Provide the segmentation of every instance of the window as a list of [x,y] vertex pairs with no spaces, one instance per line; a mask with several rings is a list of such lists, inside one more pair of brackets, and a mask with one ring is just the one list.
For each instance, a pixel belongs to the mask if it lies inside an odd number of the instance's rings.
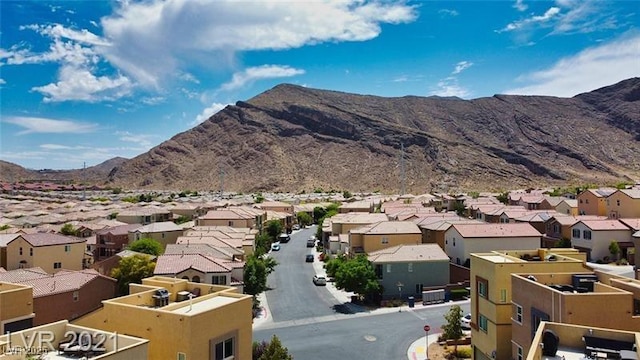
[[579,203],[581,203],[582,205],[583,201],[582,198],[581,200],[580,198]]
[[486,333],[488,328],[488,321],[486,317],[484,315],[480,314],[479,317],[479,323],[478,325],[480,329]]
[[589,200],[587,199],[585,199],[585,203],[588,204],[589,204]]
[[19,255],[23,255],[23,249],[21,246],[19,249]]
[[408,272],[413,272],[413,263],[408,263]]
[[514,304],[515,310],[515,315],[514,320],[520,324],[522,324],[523,316],[523,310],[522,306],[518,305],[519,304]]
[[580,230],[578,229],[573,229],[572,232],[572,237],[575,238],[580,239]]
[[483,297],[488,299],[488,281],[484,279],[477,277],[477,292],[479,296]]
[[507,301],[507,290],[505,289],[501,289],[500,292],[500,301],[504,303],[505,302]]
[[620,200],[616,200],[617,206],[620,206]]
[[381,243],[384,244],[388,244],[388,237],[382,237],[381,239]]
[[560,229],[558,224],[554,224],[553,227],[553,232],[555,233],[559,233]]
[[214,360],[230,360],[234,359],[234,341],[233,337],[223,341],[215,344],[215,355]]
[[161,239],[162,237],[164,240],[165,236],[165,233],[162,233],[161,235]]
[[65,252],[70,252],[71,250],[71,245],[65,245],[65,249],[64,247]]
[[196,283],[200,283],[200,277],[196,275],[194,277],[193,275],[192,282]]
[[212,284],[217,285],[226,285],[226,276],[214,276],[216,275],[212,276]]
[[591,231],[589,230],[584,230],[583,233],[583,238],[586,240],[591,240]]
[[378,279],[383,279],[383,265],[379,264],[376,264],[375,266],[375,270],[376,276]]
[[61,267],[61,262],[54,262],[53,266],[55,270],[56,269],[61,269],[62,265]]
[[517,360],[523,360],[523,351],[522,347],[516,344]]
[[228,221],[228,226],[233,227],[234,226],[234,222],[232,221]]
[[73,301],[76,302],[79,300],[79,291],[74,291],[73,294]]
[[453,240],[453,245],[455,248],[455,239],[456,241],[455,237],[451,240]]
[[387,264],[386,269],[387,271],[385,272],[390,273],[391,271],[391,264]]
[[33,248],[28,249],[30,250],[30,256],[33,256]]
[[177,360],[186,360],[187,358],[185,353],[179,352],[177,354]]

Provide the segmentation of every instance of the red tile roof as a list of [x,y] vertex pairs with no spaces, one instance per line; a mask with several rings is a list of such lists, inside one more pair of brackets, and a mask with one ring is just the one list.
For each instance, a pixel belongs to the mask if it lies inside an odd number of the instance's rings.
[[509,237],[540,237],[541,235],[535,228],[528,223],[508,223],[502,224],[482,223],[480,224],[454,224],[452,227],[458,231],[462,237],[466,238]]
[[[34,234],[23,234],[19,237],[21,237],[30,244],[35,247],[61,245],[80,243],[86,242],[86,239],[50,233],[36,233]],[[14,241],[15,239],[11,241],[10,242]]]
[[191,268],[205,273],[226,273],[231,271],[232,267],[225,263],[223,260],[199,254],[183,255],[161,255],[157,260],[154,274],[158,275],[175,274],[180,273]]

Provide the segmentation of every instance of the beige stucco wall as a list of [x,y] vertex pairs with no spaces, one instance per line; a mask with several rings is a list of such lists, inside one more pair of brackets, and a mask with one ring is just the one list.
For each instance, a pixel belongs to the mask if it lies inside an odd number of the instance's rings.
[[616,191],[607,198],[606,202],[607,206],[607,210],[606,215],[612,218],[640,218],[640,199],[635,199],[631,198],[622,192],[620,191]]
[[585,191],[577,196],[578,204],[578,213],[585,215],[591,215],[606,216],[607,214],[606,199],[603,197],[598,197],[589,191]]
[[4,334],[4,323],[32,317],[34,316],[33,307],[33,292],[31,287],[22,285],[0,282],[0,334]]
[[[65,251],[65,244],[57,245],[34,247],[21,237],[19,237],[9,243],[7,247],[7,270],[14,270],[19,268],[20,261],[26,260],[25,268],[34,267],[40,267],[48,273],[54,273],[63,269],[70,270],[82,270],[82,263],[86,246],[86,242],[75,243],[66,245],[70,246],[70,251]],[[54,262],[61,262],[61,269],[54,269]],[[33,255],[30,255],[30,249],[33,249]],[[20,255],[20,249],[22,246],[22,255]]]
[[[413,234],[363,234],[363,241],[364,251],[368,253],[387,248],[400,245],[418,245],[422,243],[422,237],[421,233],[417,233]],[[387,243],[382,243],[383,238],[387,239]]]

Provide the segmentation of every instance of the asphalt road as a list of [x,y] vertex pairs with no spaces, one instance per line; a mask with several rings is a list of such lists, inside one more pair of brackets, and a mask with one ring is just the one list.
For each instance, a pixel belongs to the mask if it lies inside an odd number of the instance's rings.
[[268,277],[267,284],[270,289],[265,294],[272,320],[276,322],[320,317],[335,314],[334,306],[340,303],[323,287],[312,284],[312,278],[315,273],[312,263],[305,263],[305,255],[311,253],[312,248],[306,248],[306,240],[315,233],[317,227],[313,226],[291,233],[291,240],[287,243],[282,243],[280,251],[271,252],[270,255],[279,262],[274,272]]
[[[271,321],[256,328],[253,332],[253,341],[269,340],[275,333],[294,359],[303,360],[361,359],[376,360],[407,359],[407,350],[414,341],[424,336],[423,325],[429,324],[434,334],[444,322],[444,315],[452,304],[443,304],[409,309],[405,308],[400,312],[394,308],[373,312],[344,313],[345,307],[324,287],[315,286],[311,281],[314,271],[312,264],[305,262],[305,255],[311,253],[311,248],[306,248],[306,240],[315,233],[315,226],[292,233],[290,242],[281,245],[281,250],[269,254],[280,263],[268,279],[268,285],[271,289],[265,293],[267,300]],[[460,305],[464,312],[469,312],[469,302]]]

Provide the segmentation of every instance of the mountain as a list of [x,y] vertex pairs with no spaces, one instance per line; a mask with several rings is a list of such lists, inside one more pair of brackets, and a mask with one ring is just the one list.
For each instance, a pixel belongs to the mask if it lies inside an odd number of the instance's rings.
[[0,160],[0,181],[16,182],[21,181],[55,181],[80,183],[85,181],[97,184],[103,184],[113,170],[128,160],[121,157],[115,157],[97,165],[84,169],[62,170],[43,169],[39,170],[34,170],[26,169],[16,164]]
[[279,85],[251,99],[227,107],[193,129],[179,134],[150,150],[113,168],[108,177],[108,184],[125,188],[217,190],[249,192],[264,191],[313,191],[318,188],[338,190],[400,192],[403,184],[406,192],[418,193],[430,190],[499,190],[519,187],[594,183],[607,184],[640,179],[640,78],[632,78],[610,86],[570,98],[535,96],[498,95],[471,100],[412,96],[389,98],[321,90],[286,84]]

